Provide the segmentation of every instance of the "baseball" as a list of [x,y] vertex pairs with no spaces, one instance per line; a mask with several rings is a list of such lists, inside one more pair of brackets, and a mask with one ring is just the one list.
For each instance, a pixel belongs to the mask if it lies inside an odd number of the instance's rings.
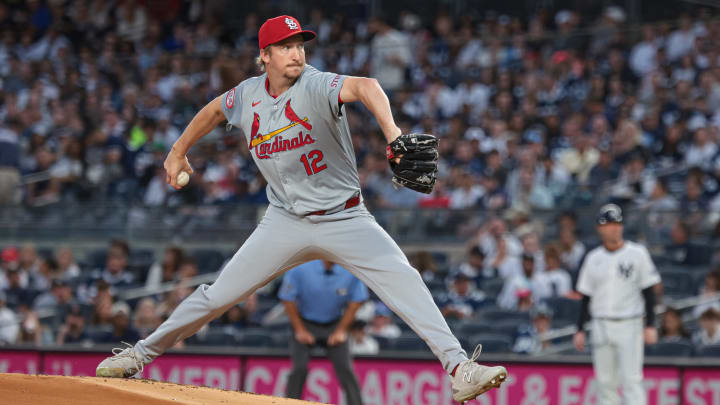
[[189,175],[187,172],[183,171],[179,173],[177,177],[177,184],[182,187],[188,184],[189,180]]

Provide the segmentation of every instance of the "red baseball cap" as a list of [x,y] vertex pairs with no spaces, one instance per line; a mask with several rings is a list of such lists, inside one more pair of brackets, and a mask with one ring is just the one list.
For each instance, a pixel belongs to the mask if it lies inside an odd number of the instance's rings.
[[302,30],[300,24],[297,19],[291,16],[283,15],[266,20],[259,29],[258,39],[259,48],[263,49],[269,45],[279,42],[294,35],[301,34],[304,40],[307,41],[314,39],[316,35],[313,31],[307,30]]

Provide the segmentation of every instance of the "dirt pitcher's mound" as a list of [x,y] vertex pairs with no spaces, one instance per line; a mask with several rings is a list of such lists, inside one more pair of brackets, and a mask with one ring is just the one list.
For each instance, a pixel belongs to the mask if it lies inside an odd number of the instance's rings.
[[2,404],[25,405],[134,405],[167,405],[171,404],[206,405],[224,404],[263,405],[267,404],[286,405],[303,405],[314,404],[310,402],[202,387],[159,382],[150,380],[101,378],[97,377],[73,377],[17,374],[0,374],[0,396]]

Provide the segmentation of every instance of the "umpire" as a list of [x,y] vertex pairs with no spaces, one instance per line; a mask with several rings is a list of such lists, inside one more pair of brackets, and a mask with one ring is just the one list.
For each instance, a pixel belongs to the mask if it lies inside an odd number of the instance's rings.
[[578,331],[574,337],[574,345],[579,351],[584,349],[586,337],[583,327],[591,314],[593,319],[592,336],[594,373],[599,386],[599,405],[619,405],[618,384],[622,385],[625,405],[646,405],[646,395],[642,384],[644,347],[642,343],[652,344],[657,342],[657,331],[654,325],[654,314],[655,298],[653,287],[660,282],[660,278],[648,251],[643,245],[623,240],[623,218],[621,208],[613,203],[601,207],[596,220],[602,245],[589,252],[580,268],[577,289],[583,296],[578,324]]
[[301,265],[287,272],[283,280],[278,296],[283,302],[294,332],[290,344],[292,369],[288,377],[286,397],[300,399],[307,374],[311,348],[317,345],[324,346],[333,365],[338,379],[345,392],[348,405],[361,405],[362,401],[358,382],[353,370],[348,341],[348,331],[355,318],[355,314],[364,301],[368,300],[368,292],[366,286],[346,270],[336,264],[323,260],[316,260]]

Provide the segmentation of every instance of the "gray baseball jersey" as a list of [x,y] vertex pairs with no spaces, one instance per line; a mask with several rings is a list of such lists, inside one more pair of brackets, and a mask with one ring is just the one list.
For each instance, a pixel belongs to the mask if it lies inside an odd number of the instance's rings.
[[344,205],[347,200],[360,193],[360,188],[351,136],[339,95],[346,76],[319,71],[307,64],[294,85],[277,97],[271,96],[268,91],[266,74],[248,79],[223,94],[223,111],[230,125],[240,128],[243,132],[257,166],[267,181],[267,195],[271,204],[284,208],[298,216],[321,210],[329,210]]

